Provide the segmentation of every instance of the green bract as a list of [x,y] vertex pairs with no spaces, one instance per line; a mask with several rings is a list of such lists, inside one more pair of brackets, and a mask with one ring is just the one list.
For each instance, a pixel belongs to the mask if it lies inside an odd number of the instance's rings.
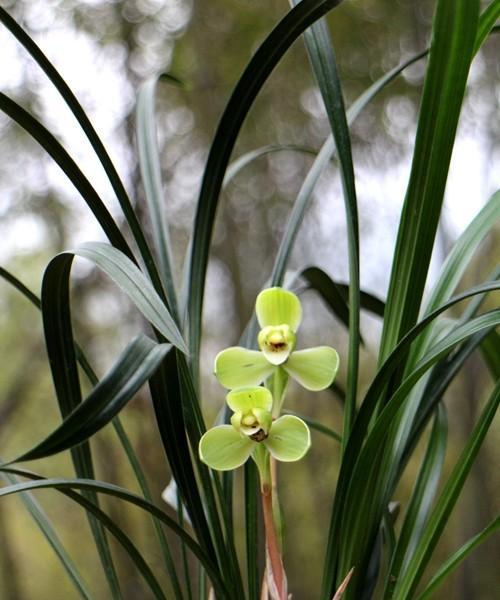
[[215,360],[215,374],[222,385],[229,389],[245,386],[257,386],[272,374],[276,368],[282,367],[286,373],[296,380],[305,388],[312,391],[318,391],[326,388],[333,382],[338,368],[339,360],[337,352],[332,347],[322,346],[300,351],[294,351],[296,339],[296,331],[301,321],[302,309],[298,297],[291,292],[277,287],[264,290],[258,295],[256,303],[256,313],[261,330],[258,336],[258,341],[261,352],[240,347],[227,348],[218,354]]
[[228,405],[234,412],[231,418],[231,425],[221,425],[208,430],[201,438],[199,444],[199,456],[204,463],[216,470],[231,470],[242,465],[262,443],[275,459],[285,462],[297,461],[305,455],[310,446],[310,433],[306,424],[300,418],[290,415],[284,415],[273,422],[270,411],[273,401],[271,393],[264,387],[247,387],[229,392],[226,398]]

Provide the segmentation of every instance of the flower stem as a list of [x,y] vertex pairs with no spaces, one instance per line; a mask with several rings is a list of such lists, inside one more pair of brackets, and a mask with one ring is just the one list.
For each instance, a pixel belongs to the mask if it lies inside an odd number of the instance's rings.
[[278,546],[281,554],[283,553],[283,527],[281,506],[278,493],[278,463],[271,455],[270,460],[271,493],[274,524],[275,529],[278,542]]
[[287,586],[286,577],[281,556],[279,543],[274,523],[272,501],[272,488],[268,483],[264,483],[261,487],[261,493],[267,551],[269,560],[270,572],[269,590],[272,596],[279,600],[287,600]]
[[275,371],[271,378],[271,382],[270,388],[273,395],[273,407],[272,414],[275,419],[279,417],[281,412],[281,408],[283,403],[288,381],[288,374],[279,366]]

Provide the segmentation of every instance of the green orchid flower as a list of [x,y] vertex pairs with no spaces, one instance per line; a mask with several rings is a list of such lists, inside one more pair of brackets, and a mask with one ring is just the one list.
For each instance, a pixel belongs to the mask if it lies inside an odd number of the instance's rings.
[[273,421],[271,414],[273,400],[271,392],[265,388],[255,386],[232,390],[226,395],[226,400],[233,413],[230,425],[221,425],[208,430],[201,438],[199,444],[199,455],[201,460],[211,468],[222,471],[234,469],[242,465],[252,456],[257,463],[262,460],[262,446],[278,461],[291,462],[301,459],[309,449],[311,443],[309,427],[300,418],[290,415],[284,415]]
[[334,379],[338,369],[339,359],[337,352],[331,347],[321,346],[303,350],[295,351],[296,333],[302,319],[302,309],[300,301],[294,293],[278,287],[273,287],[262,291],[258,296],[256,302],[256,314],[261,330],[258,336],[259,351],[238,347],[230,347],[219,353],[215,360],[215,374],[222,385],[229,389],[258,385],[279,369],[283,370],[305,388],[312,391],[322,390],[330,386]]

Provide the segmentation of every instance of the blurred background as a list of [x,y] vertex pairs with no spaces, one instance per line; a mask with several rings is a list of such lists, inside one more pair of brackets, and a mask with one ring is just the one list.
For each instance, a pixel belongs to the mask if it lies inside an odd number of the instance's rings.
[[[165,194],[165,210],[172,235],[176,272],[180,279],[204,163],[219,117],[240,74],[259,44],[289,7],[286,0],[4,0],[2,5],[30,33],[75,92],[108,149],[141,216],[144,227],[150,229],[138,170],[134,111],[138,87],[149,78],[165,71],[182,80],[182,86],[162,82],[158,87],[157,118]],[[208,426],[213,422],[225,394],[210,372],[216,352],[236,342],[252,313],[255,297],[268,278],[287,217],[313,156],[291,150],[270,154],[247,166],[226,189],[220,203],[208,273],[202,360],[202,399]],[[54,254],[84,241],[105,239],[82,200],[48,155],[2,113],[0,117],[0,262],[38,295],[44,267]],[[385,299],[399,217],[409,170],[425,64],[420,61],[376,98],[352,126],[352,137],[360,216],[362,288]],[[431,285],[451,245],[492,193],[500,188],[499,39],[493,36],[474,60],[429,279]],[[4,282],[0,282],[0,456],[9,458],[38,441],[59,422],[37,310]],[[434,2],[430,0],[347,0],[329,16],[347,106],[378,77],[428,45]],[[295,599],[316,598],[325,538],[338,464],[338,446],[316,433],[308,460],[282,468],[282,497],[287,523],[285,562]],[[233,157],[267,144],[294,144],[318,151],[327,136],[328,124],[300,39],[271,76],[245,123]],[[0,89],[35,115],[60,139],[96,187],[113,214],[121,220],[118,204],[91,148],[66,107],[36,64],[3,26],[0,30]],[[0,596],[1,600],[64,599],[77,597],[58,561],[17,497],[0,499]],[[79,258],[73,269],[72,305],[76,336],[99,375],[104,374],[127,341],[143,327],[140,317],[108,280]],[[318,185],[291,259],[291,270],[318,265],[340,283],[348,279],[343,201],[337,167],[334,162]],[[497,515],[500,496],[498,461],[499,424],[496,420],[436,555],[435,566]],[[107,597],[83,513],[53,491],[43,491],[36,495],[98,599]],[[492,384],[479,355],[473,356],[446,396],[451,430],[446,465],[452,466]],[[122,416],[158,501],[170,478],[145,389],[125,410]],[[436,598],[491,600],[499,586],[500,540],[496,537],[480,548],[438,592]],[[306,292],[299,346],[330,344],[346,357],[347,332],[312,292]],[[99,478],[135,489],[134,481],[112,430],[108,428],[93,439]],[[140,545],[157,573],[163,568],[150,523],[142,515],[115,502],[102,503]],[[290,407],[339,431],[342,424],[338,398],[327,392],[313,395],[292,387]],[[498,260],[498,223],[465,276],[464,287],[484,280]],[[362,356],[361,393],[369,383],[376,364],[380,322],[364,314],[361,327],[367,344]],[[117,549],[118,565],[128,599],[148,598],[139,576],[132,571],[126,557]],[[68,456],[27,465],[45,475],[73,475]],[[394,499],[404,502],[411,490],[418,463],[410,463]],[[344,384],[345,359],[337,381]]]

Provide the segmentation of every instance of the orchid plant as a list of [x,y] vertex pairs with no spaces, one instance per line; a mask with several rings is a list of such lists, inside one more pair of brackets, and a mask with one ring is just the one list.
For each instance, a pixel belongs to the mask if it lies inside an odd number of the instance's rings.
[[[121,214],[109,211],[103,198],[53,131],[1,89],[0,111],[36,141],[60,167],[100,225],[108,241],[88,242],[54,256],[43,271],[40,298],[12,273],[0,266],[0,277],[40,310],[47,360],[61,417],[44,440],[34,440],[16,457],[0,461],[0,498],[17,494],[63,566],[71,592],[62,591],[59,574],[54,580],[58,596],[120,600],[130,596],[183,600],[289,600],[282,551],[278,466],[304,458],[312,442],[308,425],[340,444],[331,465],[335,480],[312,490],[327,499],[321,503],[322,556],[303,546],[314,561],[307,578],[288,567],[296,598],[390,600],[427,600],[472,551],[500,529],[500,517],[486,514],[482,528],[440,564],[433,563],[435,553],[500,404],[500,310],[489,301],[500,288],[498,268],[468,289],[456,290],[500,216],[500,191],[494,192],[456,242],[430,290],[428,276],[462,104],[472,63],[500,16],[500,0],[436,0],[429,46],[382,75],[347,110],[327,21],[321,18],[341,4],[340,0],[289,0],[293,6],[256,49],[227,102],[208,153],[186,256],[176,256],[171,246],[156,133],[156,75],[141,86],[137,104],[137,155],[151,227],[141,225],[145,210],[132,199],[83,107],[38,43],[6,9],[0,6],[0,24],[13,36],[53,84],[91,144],[119,202]],[[290,151],[290,145],[257,147],[228,164],[243,124],[267,80],[289,48],[302,34],[330,127],[294,202],[271,272],[262,274],[272,285],[257,296],[255,308],[259,329],[252,341],[258,349],[230,347],[215,357],[215,376],[226,390],[227,422],[206,430],[200,372],[205,286],[213,233],[223,186],[246,166],[270,152]],[[350,126],[363,109],[412,63],[427,60],[415,136],[415,147],[390,266],[391,276],[382,300],[361,287],[360,275],[367,266],[363,260]],[[332,163],[339,171],[344,196],[349,281],[339,282],[318,266],[295,270],[296,280],[321,297],[348,332],[345,378],[335,392],[341,396],[342,422],[335,431],[311,418],[307,422],[285,411],[289,383],[292,379],[312,393],[331,386],[340,363],[335,349],[325,346],[297,350],[302,308],[297,295],[282,287],[296,238],[319,178]],[[72,317],[77,311],[69,291],[73,258],[88,260],[126,294],[149,327],[149,336],[141,334],[130,340],[106,373],[75,333]],[[460,384],[448,398],[445,393],[478,350],[491,377],[473,393],[477,421],[455,457],[446,455],[448,404],[456,415]],[[59,524],[42,511],[34,496],[41,488],[63,499],[88,516],[93,552],[82,552],[82,535],[69,551],[55,530]],[[137,434],[149,458],[155,438],[159,445],[154,474],[144,471],[121,411],[148,382],[156,437]],[[50,570],[30,558],[12,567],[8,550],[12,537],[27,551],[28,527],[10,529],[8,519],[0,518],[3,550],[0,568],[11,584],[20,565],[37,598],[54,596],[41,591],[40,570]],[[93,439],[107,424],[113,427],[136,491],[95,477],[110,457]],[[155,535],[148,553],[109,508],[104,496],[153,518]],[[381,334],[374,373],[361,369],[361,310],[380,320]],[[74,476],[62,476],[55,462],[38,472],[16,464],[47,459],[70,450]],[[239,481],[230,471],[244,465],[244,519],[237,522],[233,508]],[[171,508],[157,504],[147,479],[157,479],[173,477],[164,495]],[[411,466],[415,484],[401,501],[398,522],[391,505]],[[102,577],[83,577],[70,551],[94,561],[87,574],[102,568]],[[45,425],[50,396],[39,402],[44,385],[36,392],[36,419]],[[263,514],[266,549],[265,572],[257,548]],[[176,264],[186,264],[181,286],[176,283]],[[4,438],[26,439],[7,425]],[[9,2],[19,15],[31,3]],[[479,207],[484,199],[475,191],[469,201]],[[123,551],[118,555],[108,541],[112,535]],[[13,407],[25,407],[18,390]],[[2,361],[9,380],[12,360]],[[162,555],[164,566],[147,560]]]

